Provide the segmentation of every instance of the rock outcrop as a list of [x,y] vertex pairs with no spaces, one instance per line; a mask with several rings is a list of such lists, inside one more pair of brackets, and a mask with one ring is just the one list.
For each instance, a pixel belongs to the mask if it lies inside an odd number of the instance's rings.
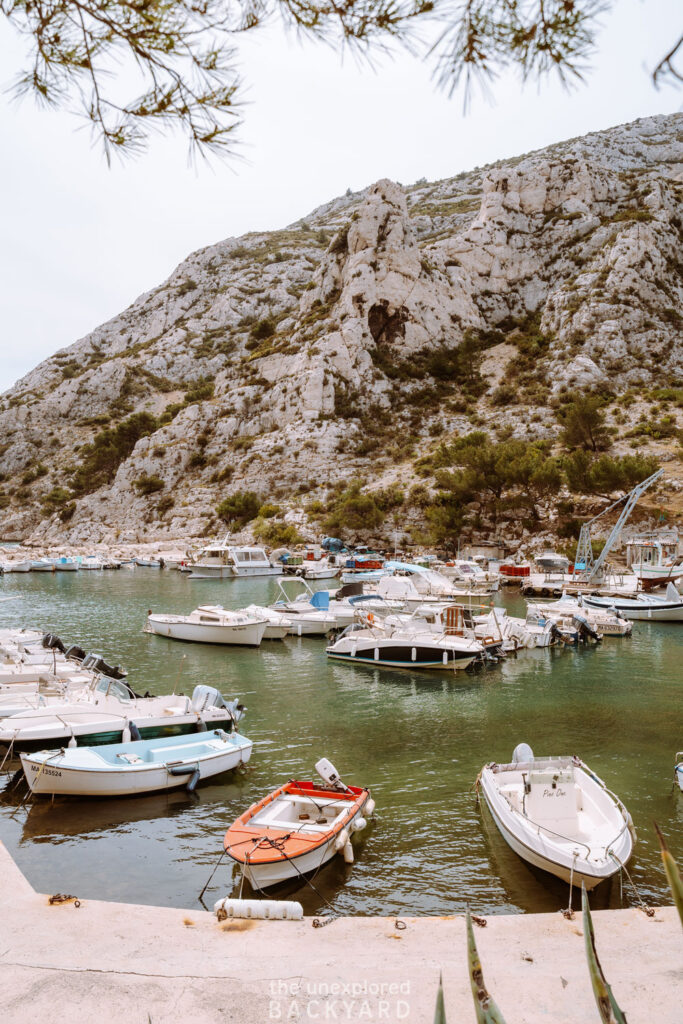
[[[39,365],[0,398],[0,533],[99,541],[205,534],[216,527],[215,506],[230,490],[251,488],[267,496],[322,495],[329,485],[360,472],[368,480],[412,474],[412,460],[440,434],[471,429],[471,422],[507,421],[513,431],[551,436],[557,427],[547,402],[566,389],[600,387],[613,391],[671,383],[683,376],[683,114],[646,119],[433,184],[419,182],[407,188],[386,180],[333,201],[287,229],[226,240],[191,255],[158,287],[83,339]],[[460,391],[465,342],[491,375],[478,393]],[[118,445],[101,474],[93,473],[93,439],[107,429],[117,435],[97,441],[100,449]],[[495,391],[510,375],[515,392],[503,409],[490,403]]]

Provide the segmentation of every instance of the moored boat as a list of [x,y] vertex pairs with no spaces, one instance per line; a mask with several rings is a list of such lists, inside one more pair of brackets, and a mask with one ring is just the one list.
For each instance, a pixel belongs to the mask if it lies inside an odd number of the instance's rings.
[[575,885],[583,883],[589,890],[619,871],[631,857],[635,836],[630,816],[623,804],[578,757],[535,757],[528,744],[521,744],[514,750],[512,763],[506,764],[488,763],[480,773],[481,790],[496,825],[511,849],[529,863]]
[[631,620],[642,620],[664,622],[683,622],[683,599],[673,584],[669,582],[664,596],[649,594],[638,594],[632,598],[620,597],[583,596],[582,601],[587,608],[606,609],[621,613]]
[[260,646],[268,624],[266,616],[253,615],[244,610],[239,612],[227,610],[220,606],[200,606],[187,616],[149,613],[147,621],[147,630],[158,635],[177,640],[206,643],[246,646]]
[[33,793],[102,797],[134,795],[185,786],[193,790],[198,781],[231,770],[250,759],[253,742],[237,733],[228,734],[221,730],[213,731],[90,747],[72,747],[21,754],[21,762],[28,785]]
[[351,837],[366,826],[368,817],[375,810],[369,789],[343,785],[333,766],[324,757],[315,765],[323,784],[312,781],[289,781],[253,805],[230,826],[224,837],[224,848],[231,859],[241,866],[244,876],[254,888],[260,890],[293,878],[302,878],[318,869],[340,852],[348,864],[354,859]]
[[101,675],[75,697],[68,695],[63,701],[0,718],[0,747],[11,747],[15,752],[52,749],[68,743],[71,738],[79,745],[87,746],[130,741],[130,723],[135,722],[142,739],[195,732],[203,724],[209,729],[221,728],[230,733],[245,710],[237,700],[227,702],[217,689],[204,685],[196,686],[191,698],[180,694],[142,697],[136,696],[125,682]]

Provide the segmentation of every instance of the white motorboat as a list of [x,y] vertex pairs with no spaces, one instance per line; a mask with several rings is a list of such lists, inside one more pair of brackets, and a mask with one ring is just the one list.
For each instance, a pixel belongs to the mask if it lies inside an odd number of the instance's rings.
[[222,730],[89,747],[72,747],[21,754],[22,767],[32,793],[94,797],[135,795],[185,786],[192,791],[199,780],[221,774],[249,761],[253,746],[252,741],[236,733],[228,734]]
[[575,599],[563,594],[560,600],[551,603],[533,602],[527,602],[528,611],[533,611],[540,617],[549,618],[556,622],[571,621],[584,619],[594,631],[602,636],[611,636],[622,637],[631,635],[633,627],[633,622],[625,617],[622,613],[607,609],[588,608],[584,603],[582,595]]
[[64,572],[69,572],[78,571],[80,567],[78,559],[68,556],[61,555],[53,559],[52,560],[55,571]]
[[252,604],[241,610],[243,612],[254,617],[266,619],[267,623],[265,631],[263,635],[263,640],[274,639],[284,639],[289,633],[292,623],[291,618],[284,614],[279,613],[268,607]]
[[499,590],[499,572],[490,572],[473,560],[456,558],[445,563],[438,565],[438,570],[443,576],[460,584],[465,584],[471,589],[483,593],[493,592]]
[[678,592],[673,583],[669,583],[664,596],[639,593],[632,598],[618,597],[582,596],[583,604],[588,608],[605,609],[620,613],[632,620],[641,620],[663,622],[683,622],[683,598]]
[[259,646],[264,636],[268,623],[267,618],[253,615],[244,610],[238,612],[225,609],[221,606],[199,606],[187,616],[150,613],[147,620],[147,631],[176,640],[218,644],[249,646]]
[[72,737],[80,745],[95,745],[114,742],[128,742],[131,738],[131,727],[134,722],[143,739],[196,731],[201,721],[209,729],[222,728],[229,733],[245,709],[236,701],[227,702],[217,689],[203,685],[195,687],[192,698],[177,694],[154,697],[137,697],[125,682],[100,675],[91,685],[76,696],[47,707],[32,709],[0,719],[0,747],[11,747],[17,751],[52,749],[66,744]]
[[161,561],[157,558],[152,558],[136,557],[134,561],[137,567],[150,568],[162,568]]
[[302,636],[313,635],[324,635],[338,627],[337,617],[329,609],[329,595],[327,591],[313,592],[305,581],[298,577],[279,578],[277,582],[281,597],[270,607],[275,611],[284,615],[291,620],[290,635]]
[[347,627],[333,644],[326,649],[328,657],[353,663],[358,662],[380,667],[440,670],[447,669],[463,669],[484,656],[484,645],[472,637],[462,636],[445,628],[436,632],[433,625],[417,614],[411,617],[390,614],[383,618],[376,613],[363,611],[361,623]]
[[212,544],[204,548],[192,559],[191,566],[192,571],[190,578],[236,578],[252,576],[275,576],[282,572],[281,566],[272,565],[264,549],[260,547],[242,546],[231,544],[229,534],[222,542]]
[[591,889],[620,870],[631,857],[635,836],[630,816],[620,799],[609,791],[601,779],[577,757],[535,757],[528,744],[519,744],[509,764],[488,763],[480,773],[481,790],[496,825],[511,849],[528,862],[566,881]]
[[100,571],[104,569],[104,561],[96,555],[89,555],[79,560],[79,566],[80,570]]
[[31,560],[30,569],[33,572],[54,572],[54,565],[50,559],[37,559]]
[[25,573],[31,571],[31,560],[27,559],[23,560],[17,559],[13,559],[0,563],[0,571],[5,574],[14,573]]

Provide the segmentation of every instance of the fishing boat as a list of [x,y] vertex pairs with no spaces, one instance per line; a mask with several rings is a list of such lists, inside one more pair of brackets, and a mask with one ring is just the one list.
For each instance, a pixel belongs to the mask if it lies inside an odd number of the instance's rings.
[[143,739],[194,732],[204,724],[207,729],[221,728],[230,733],[245,711],[237,700],[227,702],[217,689],[204,685],[196,686],[191,698],[180,694],[142,697],[135,695],[127,683],[104,676],[100,676],[74,697],[69,695],[60,702],[0,718],[0,747],[11,748],[17,752],[50,749],[65,745],[72,737],[78,745],[88,746],[131,741],[131,721],[135,723]]
[[259,646],[262,640],[269,622],[265,617],[250,614],[246,610],[237,612],[225,609],[221,606],[200,606],[187,616],[149,613],[147,620],[147,631],[172,639],[204,643],[247,646]]
[[675,583],[683,578],[683,566],[678,557],[678,531],[664,530],[635,536],[627,543],[627,563],[645,590],[655,587],[660,587],[670,582]]
[[79,559],[79,567],[81,571],[100,571],[104,569],[105,565],[104,561],[99,556],[93,555],[89,555]]
[[375,806],[368,789],[344,785],[330,762],[323,757],[315,766],[323,784],[312,781],[289,781],[253,805],[230,826],[224,837],[224,847],[229,857],[241,867],[244,876],[253,887],[259,890],[315,872],[339,852],[347,863],[353,863],[352,836],[363,829]]
[[511,849],[529,863],[569,882],[591,889],[620,870],[632,856],[635,834],[630,816],[620,799],[609,791],[602,780],[577,757],[535,757],[530,747],[523,743],[516,748],[510,764],[488,763],[480,773],[481,790],[496,825]]
[[664,596],[649,594],[636,594],[633,598],[608,596],[582,596],[583,603],[587,608],[607,609],[620,613],[632,620],[642,620],[664,622],[683,622],[683,598],[678,592],[673,583],[669,583]]
[[150,558],[136,557],[134,560],[136,566],[146,568],[162,568],[161,560],[154,558]]
[[186,786],[191,792],[199,780],[226,772],[250,760],[253,742],[237,733],[228,734],[221,729],[213,731],[90,747],[72,747],[21,754],[21,763],[28,784],[33,794],[66,795],[93,797],[134,795]]

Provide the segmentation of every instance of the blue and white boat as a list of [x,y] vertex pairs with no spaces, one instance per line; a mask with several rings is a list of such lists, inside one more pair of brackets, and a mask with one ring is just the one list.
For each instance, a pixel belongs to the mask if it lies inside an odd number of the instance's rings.
[[29,787],[34,794],[83,796],[87,797],[126,796],[182,787],[193,790],[199,780],[231,770],[250,759],[253,743],[238,733],[227,733],[219,729],[214,731],[104,745],[97,747],[72,747],[21,754],[21,762]]

